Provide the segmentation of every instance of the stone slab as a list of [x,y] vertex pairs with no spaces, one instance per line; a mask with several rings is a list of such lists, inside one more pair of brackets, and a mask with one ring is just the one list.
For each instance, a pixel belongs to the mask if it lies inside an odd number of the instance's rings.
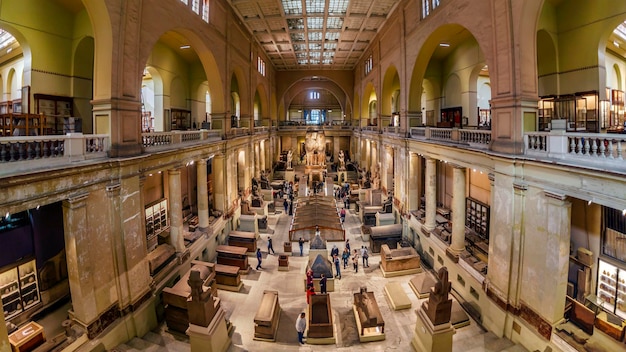
[[382,268],[384,267],[380,266],[380,269],[382,273],[383,277],[387,278],[390,277],[395,277],[400,276],[417,274],[423,271],[421,268],[415,268],[402,270],[392,271],[387,272]]
[[386,284],[384,288],[385,295],[394,310],[410,309],[412,304],[410,300],[404,291],[400,283],[395,282],[391,282]]

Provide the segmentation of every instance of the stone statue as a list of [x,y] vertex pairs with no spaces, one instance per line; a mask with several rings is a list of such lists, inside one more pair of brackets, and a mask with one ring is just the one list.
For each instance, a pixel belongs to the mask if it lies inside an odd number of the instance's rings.
[[191,288],[191,297],[187,299],[187,311],[190,324],[206,327],[210,324],[213,318],[220,307],[219,302],[216,305],[210,289],[206,286],[204,286],[200,271],[191,270],[188,283]]
[[375,165],[373,169],[372,176],[372,188],[375,189],[379,189],[380,187],[380,181],[379,166],[377,165]]
[[448,272],[446,266],[440,268],[438,272],[438,280],[434,287],[431,288],[431,290],[428,301],[423,303],[422,307],[433,324],[433,325],[437,325],[449,322],[451,317],[452,300],[449,297],[449,293],[451,289],[451,284],[448,279]]
[[286,168],[288,169],[292,169],[292,166],[293,154],[292,150],[289,150],[287,154],[287,164]]
[[263,204],[263,198],[259,191],[258,186],[253,185],[252,189],[252,193],[251,206],[254,207],[261,207]]
[[319,132],[307,132],[305,139],[306,165],[325,165],[325,138],[323,133]]
[[345,170],[346,166],[345,165],[345,154],[343,150],[340,150],[338,155],[339,169],[340,170]]
[[392,192],[390,191],[385,201],[382,206],[383,212],[386,213],[391,213],[392,211],[392,207],[393,199]]

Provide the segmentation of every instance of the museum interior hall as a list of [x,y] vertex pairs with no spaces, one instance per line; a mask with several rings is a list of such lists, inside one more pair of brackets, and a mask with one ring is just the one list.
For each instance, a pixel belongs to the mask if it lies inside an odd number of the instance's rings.
[[298,351],[542,352],[559,351],[626,352],[626,0],[0,0],[0,299],[0,352],[189,351],[193,352]]

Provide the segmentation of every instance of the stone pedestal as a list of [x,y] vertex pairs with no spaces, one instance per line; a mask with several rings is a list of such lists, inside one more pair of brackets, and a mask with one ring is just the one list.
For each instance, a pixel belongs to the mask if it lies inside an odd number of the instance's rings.
[[376,226],[393,225],[395,222],[395,217],[393,213],[383,213],[377,212],[375,216],[376,216]]
[[279,254],[278,263],[279,263],[278,270],[281,271],[289,271],[289,256],[285,255],[286,254],[281,254],[280,256]]
[[250,207],[250,210],[256,213],[257,215],[264,216],[268,215],[268,206],[270,202],[268,201],[263,201],[263,203],[261,207]]
[[417,315],[418,317],[416,322],[415,333],[411,341],[411,345],[414,351],[421,352],[452,352],[452,342],[455,331],[450,322],[437,325],[433,325],[423,309],[421,307],[417,309]]
[[347,182],[347,171],[345,169],[337,171],[338,182],[341,186],[342,185],[346,182]]
[[186,332],[190,339],[191,351],[194,352],[226,352],[230,346],[231,342],[226,325],[225,315],[224,310],[220,308],[207,328],[198,325],[190,324]]
[[295,177],[295,173],[294,169],[290,168],[292,169],[287,169],[285,172],[285,181],[290,182],[294,182]]
[[240,221],[239,228],[240,231],[253,232],[257,237],[258,239],[259,235],[259,231],[258,227],[257,216],[255,215],[241,215],[239,221]]
[[284,242],[284,249],[285,255],[292,255],[292,243],[290,242]]

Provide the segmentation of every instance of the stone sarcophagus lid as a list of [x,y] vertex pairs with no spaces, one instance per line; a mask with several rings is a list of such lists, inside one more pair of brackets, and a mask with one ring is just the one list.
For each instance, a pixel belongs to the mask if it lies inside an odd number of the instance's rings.
[[407,274],[420,272],[420,258],[414,248],[410,247],[403,247],[395,249],[390,249],[386,243],[381,246],[381,262],[380,262],[382,273],[404,272]]
[[248,252],[252,252],[252,253],[256,252],[257,246],[256,235],[254,232],[234,231],[230,231],[228,239],[228,245],[231,246],[242,247],[246,248]]
[[309,320],[307,336],[311,338],[326,338],[333,337],[333,322],[330,297],[328,294],[317,294],[310,297],[311,301],[309,305],[309,312],[308,316]]
[[365,288],[362,288],[359,293],[354,293],[354,298],[355,318],[358,319],[357,324],[360,328],[359,332],[361,336],[367,335],[384,333],[384,321],[380,311],[373,292],[367,292]]
[[387,244],[391,248],[397,248],[398,243],[402,241],[403,224],[393,224],[393,225],[373,226],[370,230],[370,248],[372,253],[379,253],[382,244]]
[[215,265],[216,275],[216,280],[217,284],[221,285],[237,287],[241,284],[240,274],[239,271],[239,267],[235,266],[217,264]]
[[269,340],[274,341],[278,328],[281,307],[280,307],[278,297],[278,292],[276,291],[265,290],[256,314],[254,318],[255,328],[254,338],[257,339]]
[[244,247],[240,247],[223,245],[219,245],[216,250],[217,252],[217,264],[236,266],[240,268],[239,269],[244,271],[248,269],[248,260],[247,253],[248,249]]

